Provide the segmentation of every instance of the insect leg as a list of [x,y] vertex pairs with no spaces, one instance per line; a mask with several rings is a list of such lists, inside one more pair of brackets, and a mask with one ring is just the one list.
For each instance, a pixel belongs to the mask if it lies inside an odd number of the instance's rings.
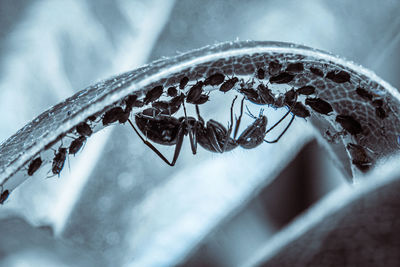
[[264,139],[265,142],[268,143],[275,143],[279,141],[279,140],[284,134],[288,129],[294,120],[295,116],[296,115],[292,115],[292,117],[289,123],[284,130],[277,138],[278,139],[272,140],[274,141],[269,141]]
[[241,109],[240,114],[238,119],[236,119],[236,123],[234,133],[234,138],[236,141],[236,137],[239,129],[240,122],[241,124],[241,120],[243,113],[243,109],[245,97],[244,96],[241,102]]

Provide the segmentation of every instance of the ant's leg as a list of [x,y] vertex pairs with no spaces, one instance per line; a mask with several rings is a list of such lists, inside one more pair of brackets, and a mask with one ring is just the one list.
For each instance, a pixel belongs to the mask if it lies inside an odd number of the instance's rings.
[[[295,96],[295,100],[294,100],[292,105],[289,108],[288,112],[277,122],[269,129],[265,132],[265,134],[269,133],[272,130],[278,125],[289,115],[296,103],[298,95],[296,94]],[[290,121],[289,126],[291,123]],[[287,130],[286,128],[285,131]],[[293,121],[293,118],[292,119]]]
[[222,149],[222,153],[226,151],[226,148],[230,138],[231,132],[232,134],[233,122],[233,112],[234,104],[237,98],[237,96],[235,96],[232,102],[231,107],[231,111],[230,113],[231,117],[231,121],[229,126],[228,129],[224,144],[223,148]]
[[241,109],[240,114],[238,119],[236,119],[236,123],[234,133],[234,138],[236,141],[236,137],[239,129],[240,122],[241,124],[241,120],[243,113],[243,109],[245,97],[244,96],[241,102]]
[[[149,142],[142,137],[138,131],[134,126],[130,119],[128,119],[129,124],[130,124],[136,133],[143,142],[146,145],[152,150],[166,163],[170,166],[174,166],[180,151],[176,151],[179,149],[180,150],[182,143],[183,137],[178,136],[178,138],[174,154],[174,159],[172,163],[170,163],[162,153],[155,147]],[[178,134],[184,135],[180,132]],[[179,141],[180,143],[178,147],[178,145]],[[182,140],[179,139],[181,138]],[[176,159],[175,157],[176,155]]]
[[295,116],[296,115],[292,115],[292,117],[289,123],[282,133],[278,136],[278,138],[272,141],[269,141],[264,139],[265,142],[268,143],[274,143],[278,142],[280,138],[281,138],[291,125],[294,120]]
[[[182,102],[184,111],[185,119],[186,129],[188,130],[192,153],[195,155],[197,152],[197,142],[196,137],[193,137],[193,134],[192,127],[189,125],[188,120],[186,109],[184,102],[184,101]],[[183,125],[180,126],[183,127]]]

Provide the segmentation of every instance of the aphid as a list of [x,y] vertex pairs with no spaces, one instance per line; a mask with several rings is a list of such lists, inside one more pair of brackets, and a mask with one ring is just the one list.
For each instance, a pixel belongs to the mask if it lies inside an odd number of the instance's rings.
[[265,72],[263,68],[259,68],[257,71],[257,78],[261,80],[265,78]]
[[356,93],[361,97],[367,100],[372,100],[373,96],[373,95],[363,88],[359,87],[356,89]]
[[382,107],[383,105],[383,100],[381,99],[377,99],[373,101],[372,100],[372,105],[375,107]]
[[152,107],[160,111],[159,114],[170,115],[174,114],[175,113],[179,110],[181,104],[183,103],[185,96],[182,92],[181,95],[177,96],[173,98],[169,101],[157,101],[152,103]]
[[387,115],[385,111],[382,107],[376,107],[375,112],[378,118],[379,117],[381,119],[383,119],[387,117]]
[[327,73],[326,78],[327,78],[337,83],[342,83],[349,82],[350,80],[350,74],[346,72],[341,70],[342,71],[337,72],[335,71],[331,71]]
[[275,98],[273,94],[272,93],[271,89],[269,89],[266,85],[262,84],[259,84],[257,87],[257,91],[260,99],[262,100],[261,103],[265,103],[267,104],[274,105],[275,103]]
[[92,132],[93,134],[92,130],[88,124],[84,122],[81,123],[76,126],[76,130],[79,135],[83,136],[87,136],[87,137],[91,136]]
[[204,80],[204,85],[208,85],[215,86],[220,84],[224,82],[225,76],[223,74],[219,73],[215,73]]
[[297,94],[306,95],[311,95],[315,93],[315,87],[311,86],[312,85],[308,85],[297,89],[296,92]]
[[240,91],[245,97],[246,99],[255,104],[267,104],[267,102],[260,98],[258,92],[252,88],[241,88]]
[[126,108],[125,106],[125,111],[130,113],[133,107],[133,106],[137,105],[138,101],[137,103],[137,98],[139,98],[135,95],[129,95],[125,100]]
[[67,150],[66,148],[60,147],[57,153],[55,153],[55,156],[52,163],[52,173],[60,175],[61,170],[63,169],[66,158]]
[[198,81],[197,83],[190,88],[186,98],[186,102],[191,103],[193,103],[197,101],[200,97],[202,93],[202,89],[204,84],[202,81]]
[[193,104],[200,105],[204,104],[205,103],[209,100],[209,95],[205,94],[201,94],[203,95],[200,95],[199,99],[193,102]]
[[114,122],[118,121],[121,123],[125,123],[129,117],[129,113],[127,113],[120,107],[115,107],[105,112],[105,113],[102,119],[102,122],[104,126],[105,126]]
[[0,198],[0,204],[2,204],[7,200],[9,196],[9,191],[7,190],[5,190],[1,193]]
[[304,118],[306,118],[310,116],[310,113],[308,109],[300,102],[296,102],[291,108],[291,113],[296,116]]
[[40,167],[42,163],[42,159],[39,157],[37,158],[36,158],[29,164],[27,173],[28,173],[29,176],[32,176]]
[[144,99],[144,103],[147,104],[156,100],[162,95],[163,91],[163,86],[161,85],[155,87],[146,93],[146,95]]
[[276,74],[280,73],[282,66],[282,64],[281,64],[276,60],[272,61],[271,61],[268,66],[268,71],[270,75],[278,75]]
[[323,77],[324,75],[323,71],[318,68],[314,67],[310,67],[310,71],[314,74],[318,76]]
[[172,86],[168,88],[167,92],[168,96],[174,97],[177,96],[178,91],[177,91],[176,87]]
[[351,134],[354,135],[356,135],[362,132],[362,128],[360,123],[355,119],[351,116],[347,115],[338,115],[336,118],[336,122],[337,122],[347,131]]
[[352,159],[352,163],[359,169],[364,172],[368,171],[372,165],[372,160],[369,156],[365,149],[361,146],[356,144],[349,143],[346,147],[348,150],[350,154]]
[[93,123],[96,119],[96,116],[94,115],[92,115],[87,118],[90,122],[91,120]]
[[309,106],[315,111],[321,114],[327,115],[329,113],[333,111],[333,109],[331,105],[327,102],[324,100],[320,98],[308,98],[305,100],[305,104]]
[[81,148],[86,140],[86,137],[84,136],[79,136],[79,137],[72,141],[69,147],[69,154],[75,155]]
[[296,72],[294,73],[300,72],[304,70],[304,66],[303,63],[292,63],[288,64],[288,65],[286,69],[287,72]]
[[183,90],[189,81],[189,78],[185,76],[180,80],[179,87],[182,91]]
[[296,93],[293,88],[292,89],[286,92],[284,96],[284,103],[290,106],[291,105],[297,100],[297,96]]
[[221,85],[219,90],[222,92],[226,93],[227,91],[231,90],[234,86],[239,80],[237,77],[232,77],[234,78],[229,79],[226,81]]
[[276,76],[270,77],[269,81],[272,83],[282,84],[291,82],[295,76],[286,72],[282,72]]

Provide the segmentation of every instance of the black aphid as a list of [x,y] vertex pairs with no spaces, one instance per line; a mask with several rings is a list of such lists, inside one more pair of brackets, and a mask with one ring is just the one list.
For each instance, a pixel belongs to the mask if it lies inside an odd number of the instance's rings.
[[306,118],[310,116],[310,113],[308,109],[300,102],[296,102],[291,108],[291,113],[296,116],[303,118]]
[[133,107],[134,106],[135,106],[137,99],[138,98],[137,95],[129,95],[125,100],[126,108],[125,106],[125,111],[127,112],[131,112],[131,111]]
[[52,163],[52,172],[53,174],[57,174],[59,175],[64,166],[65,160],[66,160],[67,150],[66,148],[60,147],[57,153],[56,153]]
[[372,165],[372,160],[369,156],[365,149],[361,146],[356,144],[349,143],[346,147],[348,150],[350,154],[352,159],[352,163],[359,169],[364,172],[368,171]]
[[223,74],[219,73],[215,73],[204,80],[204,85],[208,85],[215,86],[220,84],[224,82],[225,76]]
[[359,87],[356,89],[356,93],[361,97],[364,99],[368,100],[372,100],[373,99],[373,95],[363,88]]
[[179,87],[182,91],[183,90],[189,81],[189,78],[185,76],[180,80]]
[[385,111],[382,107],[376,107],[375,112],[378,118],[379,117],[381,119],[383,119],[387,117],[387,115]]
[[263,68],[259,68],[257,71],[257,78],[261,80],[265,78],[265,72]]
[[219,90],[224,93],[232,89],[234,86],[239,80],[237,77],[232,77],[234,78],[229,79],[226,81],[221,85]]
[[83,122],[81,123],[76,126],[76,130],[79,135],[90,137],[93,132],[91,128],[87,123]]
[[174,97],[177,96],[178,91],[177,91],[176,87],[172,86],[168,88],[167,92],[168,96]]
[[313,74],[318,76],[323,77],[324,75],[323,71],[318,68],[314,67],[310,67],[310,70]]
[[188,103],[192,103],[197,101],[200,97],[202,93],[203,89],[202,89],[204,84],[202,81],[198,81],[197,83],[190,88],[186,98],[186,100]]
[[362,127],[360,123],[355,119],[351,116],[347,115],[338,115],[336,118],[336,122],[337,122],[347,131],[351,134],[354,135],[358,134],[362,132]]
[[42,163],[42,161],[40,157],[36,158],[29,164],[28,170],[27,172],[29,176],[32,176],[40,167]]
[[125,123],[129,117],[129,113],[127,113],[120,107],[116,107],[111,109],[106,112],[105,113],[102,119],[102,122],[104,126],[112,123],[118,121],[121,123]]
[[308,98],[305,100],[305,104],[309,106],[315,111],[321,114],[327,115],[329,113],[333,111],[333,109],[331,105],[326,101],[320,98]]
[[296,92],[297,94],[306,95],[311,95],[315,93],[315,87],[311,86],[312,85],[308,85],[297,89]]
[[276,60],[272,61],[271,61],[268,66],[268,71],[270,75],[278,75],[276,74],[280,73],[282,66],[282,64],[281,64]]
[[86,119],[88,119],[90,121],[94,122],[96,120],[96,116],[94,115],[90,116]]
[[76,139],[72,141],[69,147],[69,154],[75,155],[81,148],[86,140],[86,138],[85,136],[81,136]]
[[296,101],[296,93],[293,88],[292,89],[286,92],[284,96],[284,103],[290,106],[291,105]]
[[144,99],[144,103],[147,104],[148,104],[158,99],[162,95],[163,91],[163,86],[161,85],[155,87],[146,93],[146,95]]
[[383,100],[381,99],[377,99],[373,101],[372,100],[372,105],[375,107],[382,107],[383,105]]
[[338,71],[340,72],[333,71],[331,71],[327,73],[326,78],[327,78],[337,83],[342,83],[349,82],[350,80],[350,74],[344,71]]
[[206,103],[209,99],[209,95],[205,94],[202,94],[199,98],[199,99],[194,102],[193,103],[193,104],[200,105]]
[[288,65],[286,69],[287,72],[296,72],[294,73],[300,72],[304,70],[304,66],[303,63],[292,63],[288,64]]
[[282,72],[284,73],[281,73],[276,76],[270,77],[269,81],[272,83],[282,84],[291,82],[295,76],[286,72]]
[[160,111],[155,113],[158,114],[171,115],[175,113],[179,110],[180,106],[184,100],[185,96],[182,92],[181,95],[177,96],[173,98],[169,101],[156,101],[152,103],[152,107]]
[[0,197],[0,204],[2,204],[6,201],[9,196],[9,192],[10,191],[6,190],[4,191],[3,191]]

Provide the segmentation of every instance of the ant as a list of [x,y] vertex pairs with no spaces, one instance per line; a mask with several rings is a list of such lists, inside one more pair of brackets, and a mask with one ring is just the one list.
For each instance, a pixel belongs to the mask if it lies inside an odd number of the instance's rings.
[[221,153],[232,150],[238,146],[249,149],[258,146],[264,141],[268,143],[276,143],[288,129],[294,118],[294,116],[289,124],[277,139],[273,141],[264,140],[264,136],[283,120],[283,118],[266,131],[267,119],[261,112],[258,118],[254,117],[255,121],[242,132],[237,140],[236,137],[243,112],[243,103],[245,98],[242,99],[241,109],[241,113],[236,122],[234,133],[234,138],[230,137],[233,125],[233,108],[237,96],[232,100],[231,111],[231,122],[227,129],[220,123],[212,119],[205,123],[204,119],[201,117],[198,105],[196,105],[197,121],[194,117],[187,117],[185,105],[183,104],[185,116],[178,119],[171,116],[162,115],[150,116],[141,113],[135,114],[135,122],[139,129],[147,138],[156,143],[164,145],[175,145],[175,151],[171,162],[153,145],[143,137],[128,118],[128,121],[140,139],[166,163],[170,166],[174,166],[179,156],[183,141],[185,135],[189,135],[193,155],[197,153],[197,144],[212,152]]

